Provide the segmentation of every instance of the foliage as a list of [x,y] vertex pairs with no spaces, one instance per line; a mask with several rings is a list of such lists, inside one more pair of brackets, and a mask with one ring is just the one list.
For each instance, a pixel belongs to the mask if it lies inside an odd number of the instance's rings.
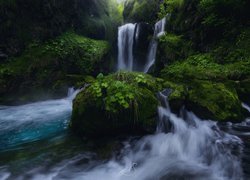
[[201,79],[205,80],[205,79],[217,81],[224,81],[225,79],[240,80],[250,76],[250,63],[249,59],[245,61],[235,62],[230,64],[226,64],[224,65],[216,63],[211,54],[198,54],[189,57],[185,60],[181,62],[176,62],[172,64],[165,68],[162,72],[162,76],[172,78],[170,79],[174,79],[176,78],[186,80],[194,78],[197,79]]
[[36,44],[38,43],[31,44],[21,56],[12,59],[8,62],[0,66],[0,76],[1,82],[5,82],[2,91],[2,96],[13,96],[14,99],[16,95],[22,96],[25,94],[30,94],[34,91],[40,90],[45,92],[58,91],[61,87],[65,87],[73,83],[77,83],[78,79],[82,81],[77,75],[94,75],[99,66],[108,54],[110,48],[108,42],[94,40],[77,35],[72,32],[69,32],[55,39],[42,44]]
[[138,97],[142,96],[143,98],[142,89],[145,88],[151,90],[155,92],[161,87],[159,79],[154,79],[148,75],[137,73],[133,73],[119,72],[114,75],[110,75],[106,77],[98,76],[96,81],[89,87],[87,91],[92,95],[92,97],[96,99],[96,101],[101,101],[98,103],[104,102],[105,109],[114,113],[118,112],[122,109],[126,109],[133,106],[134,104],[138,104]]
[[176,10],[177,10],[183,5],[184,1],[185,0],[164,0],[160,5],[160,12],[159,10],[158,15],[159,19],[161,19],[167,15],[167,14],[171,14],[172,13]]

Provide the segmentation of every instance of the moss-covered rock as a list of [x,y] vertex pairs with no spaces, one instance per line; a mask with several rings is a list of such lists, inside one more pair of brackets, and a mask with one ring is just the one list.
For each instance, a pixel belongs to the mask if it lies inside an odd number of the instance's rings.
[[86,75],[94,75],[101,71],[100,67],[107,57],[109,53],[110,46],[108,42],[94,40],[80,36],[71,32],[69,32],[55,39],[43,44],[34,44],[27,49],[20,57],[14,58],[8,62],[0,66],[0,81],[1,85],[0,96],[2,97],[1,101],[5,101],[4,103],[19,101],[36,100],[33,98],[39,98],[48,94],[52,95],[52,97],[65,95],[67,87],[71,85],[74,85],[78,82],[84,81]]
[[133,133],[138,133],[153,132],[156,124],[155,118],[157,114],[158,101],[156,95],[158,91],[162,89],[162,80],[145,74],[133,72],[119,72],[105,77],[100,73],[95,82],[91,83],[88,87],[78,94],[74,101],[72,118],[71,123],[71,127],[73,131],[81,135],[89,136],[112,135],[117,135],[130,132]]
[[188,82],[182,82],[176,83],[165,81],[165,85],[173,90],[172,94],[169,97],[170,104],[173,111],[178,112],[184,104],[187,109],[192,111],[200,117],[202,118],[223,121],[234,121],[238,122],[244,119],[245,110],[241,107],[241,103],[235,90],[231,83],[224,84],[222,83],[217,83],[205,80],[191,80]]

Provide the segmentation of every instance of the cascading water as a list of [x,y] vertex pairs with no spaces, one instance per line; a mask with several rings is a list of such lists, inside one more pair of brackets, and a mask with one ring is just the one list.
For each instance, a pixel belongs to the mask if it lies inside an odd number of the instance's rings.
[[[32,174],[29,174],[30,179],[70,179],[93,180],[147,180],[151,179],[158,180],[190,180],[241,180],[243,177],[241,166],[242,141],[238,137],[226,133],[220,130],[216,123],[211,121],[203,121],[197,118],[193,113],[182,110],[182,117],[178,117],[172,113],[168,105],[167,98],[167,91],[158,94],[163,106],[158,107],[159,118],[158,127],[156,133],[145,137],[140,140],[126,142],[119,156],[115,156],[113,160],[111,160],[106,163],[91,161],[91,155],[86,156],[77,156],[71,159],[66,160],[49,169],[47,173],[43,170],[38,169],[32,170]],[[85,164],[81,165],[82,161],[86,161],[88,165]]]
[[126,24],[120,27],[119,26],[118,33],[118,70],[125,70],[132,71],[133,69],[133,63],[134,59],[133,54],[133,47],[135,35],[135,32],[136,24],[134,24],[128,23],[130,24]]
[[166,21],[166,17],[156,23],[155,25],[154,34],[153,38],[150,43],[149,48],[147,59],[147,63],[145,65],[144,72],[147,73],[152,65],[155,63],[157,48],[158,44],[157,39],[157,37],[161,36],[164,33],[165,29]]

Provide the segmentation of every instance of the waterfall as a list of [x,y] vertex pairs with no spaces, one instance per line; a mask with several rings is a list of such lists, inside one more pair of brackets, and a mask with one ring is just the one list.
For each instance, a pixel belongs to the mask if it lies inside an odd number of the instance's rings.
[[125,70],[132,71],[133,69],[133,59],[134,61],[133,52],[133,47],[135,35],[135,30],[136,24],[134,24],[128,23],[130,24],[126,24],[120,27],[119,26],[118,33],[118,70]]
[[[164,33],[165,29],[166,22],[166,18],[163,18],[163,19],[159,21],[155,24],[153,37],[149,45],[148,55],[147,56],[146,63],[141,65],[139,66],[141,67],[134,67],[137,63],[134,62],[134,56],[133,52],[134,48],[134,44],[136,40],[139,36],[140,27],[135,24],[133,24],[129,23],[119,27],[118,32],[118,70],[129,70],[127,71],[139,70],[144,71],[146,74],[150,68],[155,62],[156,55],[158,43],[156,38],[160,36]],[[140,49],[136,49],[136,51],[140,51]]]
[[155,63],[156,56],[158,43],[157,41],[157,37],[161,36],[164,33],[165,29],[166,21],[166,17],[156,23],[155,25],[154,34],[152,39],[150,43],[147,59],[147,62],[144,69],[144,72],[147,73],[152,65]]

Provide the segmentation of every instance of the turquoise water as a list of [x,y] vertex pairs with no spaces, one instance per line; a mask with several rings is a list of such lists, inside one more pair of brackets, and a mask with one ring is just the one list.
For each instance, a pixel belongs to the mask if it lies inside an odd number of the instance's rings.
[[64,99],[47,101],[36,103],[15,107],[0,107],[0,151],[7,151],[11,149],[16,148],[20,145],[41,140],[63,134],[67,131],[68,123],[71,115],[72,107],[72,101],[70,97]]

